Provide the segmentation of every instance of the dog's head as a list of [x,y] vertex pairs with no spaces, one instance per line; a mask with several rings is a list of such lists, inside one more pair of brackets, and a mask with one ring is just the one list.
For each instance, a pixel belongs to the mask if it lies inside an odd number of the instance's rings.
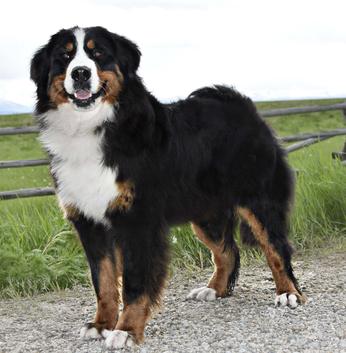
[[68,30],[64,29],[53,35],[47,44],[39,49],[35,54],[31,62],[31,78],[37,86],[38,114],[46,110],[56,108],[61,104],[70,104],[77,110],[91,110],[100,103],[107,102],[112,104],[116,103],[124,82],[135,75],[140,61],[140,51],[136,45],[122,36],[112,33],[101,27],[82,28],[76,27]]

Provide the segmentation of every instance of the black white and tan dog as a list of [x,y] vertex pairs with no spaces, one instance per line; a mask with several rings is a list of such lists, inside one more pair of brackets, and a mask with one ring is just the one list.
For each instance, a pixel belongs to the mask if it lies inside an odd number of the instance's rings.
[[[293,178],[282,151],[271,131],[259,115],[252,101],[233,89],[223,86],[206,87],[196,90],[185,99],[171,104],[162,104],[147,90],[137,72],[140,61],[140,51],[134,43],[101,27],[75,28],[62,30],[52,36],[48,43],[37,51],[31,62],[31,77],[37,86],[36,115],[41,129],[40,138],[50,157],[51,171],[60,205],[78,233],[88,261],[97,298],[97,309],[94,321],[83,328],[80,335],[86,338],[106,338],[107,348],[119,348],[143,342],[146,325],[154,308],[159,304],[167,273],[169,248],[168,233],[171,226],[191,221],[194,233],[212,252],[215,270],[208,284],[204,287],[192,290],[187,297],[199,300],[212,300],[232,294],[239,270],[239,251],[234,239],[234,231],[239,219],[244,242],[259,245],[266,257],[276,284],[276,304],[295,307],[305,299],[299,288],[291,267],[291,248],[287,239],[288,216],[293,194]],[[121,300],[124,306],[121,316],[118,308]]]

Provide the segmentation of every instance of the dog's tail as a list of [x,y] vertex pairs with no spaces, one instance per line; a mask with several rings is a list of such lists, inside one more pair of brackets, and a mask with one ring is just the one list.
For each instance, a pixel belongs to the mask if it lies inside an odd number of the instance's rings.
[[255,106],[252,102],[250,98],[244,95],[237,91],[234,87],[230,86],[220,85],[216,85],[209,87],[203,87],[194,91],[189,94],[188,98],[212,98],[221,101],[227,102],[232,101],[247,102],[249,107],[252,107],[255,112],[256,110]]
[[[267,192],[267,196],[273,206],[274,205],[287,221],[287,217],[294,199],[294,174],[287,164],[285,156],[285,151],[277,144],[277,149],[275,167]],[[243,244],[253,247],[259,245],[248,224],[241,220],[240,225],[240,233]]]

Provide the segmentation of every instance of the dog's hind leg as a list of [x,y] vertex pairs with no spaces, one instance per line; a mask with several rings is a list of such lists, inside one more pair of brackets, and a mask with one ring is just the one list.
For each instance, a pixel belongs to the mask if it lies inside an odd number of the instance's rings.
[[271,269],[276,286],[276,294],[275,305],[287,305],[293,308],[300,303],[304,303],[306,299],[299,289],[298,283],[293,273],[291,262],[291,255],[292,251],[287,238],[286,222],[287,214],[287,210],[281,210],[279,204],[270,204],[270,202],[264,202],[260,203],[253,203],[251,207],[247,207],[243,206],[238,208],[238,212],[242,219],[247,222],[256,240],[263,251],[266,257],[268,264]]
[[198,239],[208,247],[212,254],[212,258],[214,263],[214,272],[208,283],[207,287],[203,287],[192,290],[188,296],[189,299],[206,300],[213,300],[219,297],[225,297],[231,294],[233,290],[239,273],[240,261],[239,251],[233,237],[234,225],[234,217],[233,212],[226,216],[218,217],[208,222],[197,222],[192,223],[192,228]]

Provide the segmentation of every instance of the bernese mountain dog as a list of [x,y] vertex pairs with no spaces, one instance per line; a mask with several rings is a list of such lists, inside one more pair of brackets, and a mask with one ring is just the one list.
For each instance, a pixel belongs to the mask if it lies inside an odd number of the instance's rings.
[[[36,116],[40,127],[40,139],[50,158],[50,168],[59,201],[67,219],[71,221],[78,234],[86,254],[97,299],[97,309],[94,321],[85,325],[81,331],[82,338],[105,338],[107,348],[114,349],[141,343],[144,338],[144,330],[154,308],[158,306],[167,274],[169,255],[169,228],[175,225],[190,222],[196,237],[210,249],[216,268],[207,286],[191,290],[187,298],[208,301],[231,295],[238,275],[240,261],[238,248],[234,239],[234,231],[239,219],[244,242],[259,245],[265,255],[276,285],[276,305],[286,305],[293,308],[306,300],[294,276],[291,263],[291,248],[287,239],[288,216],[293,197],[293,177],[285,159],[285,155],[270,129],[259,115],[252,101],[231,88],[224,86],[207,87],[196,90],[185,99],[169,104],[162,104],[147,90],[137,72],[141,54],[137,46],[125,37],[112,33],[101,27],[83,28],[76,27],[55,33],[47,43],[36,52],[31,63],[31,78],[37,86]],[[119,302],[123,302],[123,311],[119,312]]]

